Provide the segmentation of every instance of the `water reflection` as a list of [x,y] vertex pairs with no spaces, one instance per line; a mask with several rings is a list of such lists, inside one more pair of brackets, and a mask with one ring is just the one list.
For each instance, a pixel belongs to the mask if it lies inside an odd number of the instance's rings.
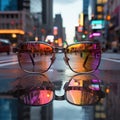
[[[86,114],[88,114],[84,108],[87,107],[87,110],[93,111],[93,106],[97,104],[96,100],[97,101],[99,102],[99,98],[105,97],[102,95],[101,81],[93,75],[89,74],[74,75],[71,79],[67,81],[66,80],[62,82],[64,83],[66,81],[66,82],[63,88],[62,84],[59,84],[59,80],[56,88],[56,83],[50,81],[52,81],[48,76],[39,74],[28,74],[20,77],[15,81],[11,83],[13,89],[3,94],[1,92],[1,95],[10,95],[14,97],[16,99],[17,97],[17,100],[9,101],[11,100],[8,101],[9,105],[7,105],[8,106],[10,115],[12,116],[16,115],[16,120],[19,116],[19,118],[23,119],[22,116],[24,113],[33,118],[35,116],[39,119],[49,120],[53,120],[53,112],[55,112],[54,117],[58,118],[61,116],[60,114],[65,113],[65,116],[63,114],[63,119],[66,116],[71,116],[67,114],[68,111],[72,109],[75,114],[75,119],[77,114],[78,117],[82,116],[86,116]],[[58,91],[58,86],[61,86],[59,87],[59,91],[64,89],[64,93],[61,95],[56,95],[55,91]],[[3,104],[1,101],[1,106],[6,106],[6,104],[4,105],[5,101]],[[5,113],[3,109],[1,109],[1,113]],[[69,104],[68,106],[67,102],[70,103],[74,104],[73,105]],[[11,113],[11,108],[16,110],[12,111]],[[88,109],[88,105],[92,105],[89,107]],[[60,113],[56,115],[56,112]],[[38,114],[36,116],[36,113],[40,113]],[[33,106],[37,106],[38,107],[33,107]],[[53,101],[54,99],[54,103],[53,105]],[[79,106],[74,106],[77,105]],[[63,112],[60,111],[62,110]]]
[[104,93],[101,88],[101,81],[95,76],[91,74],[86,74],[76,75],[71,78],[64,86],[64,93],[61,97],[61,95],[56,95],[55,92],[55,86],[48,78],[48,77],[42,74],[31,74],[24,77],[18,79],[18,80],[13,83],[14,87],[14,95],[23,103],[32,106],[41,106],[49,103],[53,101],[54,100],[66,100],[70,103],[74,105],[83,106],[92,105],[97,104],[100,100],[100,99],[104,97]]

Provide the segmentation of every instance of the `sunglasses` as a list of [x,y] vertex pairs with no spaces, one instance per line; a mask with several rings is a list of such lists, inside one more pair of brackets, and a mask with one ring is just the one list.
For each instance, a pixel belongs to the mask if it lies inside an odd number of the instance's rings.
[[[43,73],[48,71],[53,63],[54,63],[56,57],[55,57],[59,52],[59,50],[58,49],[53,47],[46,43],[38,41],[39,42],[32,41],[28,41],[30,42],[23,43],[20,47],[18,53],[18,58],[19,64],[22,70],[29,73]],[[65,62],[73,72],[78,73],[87,73],[94,72],[98,67],[100,63],[101,57],[101,50],[100,43],[97,41],[81,41],[81,42],[69,45],[65,48],[60,49],[64,52],[64,60]]]
[[[30,80],[30,79],[34,81],[33,78],[35,79],[36,83],[31,86],[31,84],[30,84],[29,88],[27,84],[27,86],[17,90],[16,91],[15,93],[17,93],[16,95],[20,102],[26,105],[35,106],[39,106],[46,105],[50,103],[54,100],[66,100],[71,104],[79,106],[94,105],[98,103],[101,99],[102,98],[104,98],[104,93],[101,89],[100,83],[101,84],[100,80],[96,79],[97,78],[91,75],[86,75],[82,74],[84,75],[76,75],[71,78],[69,82],[65,82],[67,83],[64,85],[65,94],[61,96],[57,96],[55,93],[55,85],[51,82],[48,80],[46,80],[46,76],[42,75],[38,75],[34,76],[32,75],[24,79],[24,83],[25,79]],[[40,82],[39,80],[40,78]]]

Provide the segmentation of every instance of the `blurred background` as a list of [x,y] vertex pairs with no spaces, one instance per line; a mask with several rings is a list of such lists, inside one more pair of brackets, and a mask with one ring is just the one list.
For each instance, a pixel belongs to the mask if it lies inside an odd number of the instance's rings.
[[[120,106],[119,97],[120,99],[120,53],[119,55],[120,49],[120,0],[0,0],[0,120],[67,120],[65,119],[74,120],[119,120]],[[89,40],[97,39],[101,44],[103,51],[101,62],[98,70],[94,73],[100,80],[104,81],[103,88],[106,94],[106,97],[100,101],[98,105],[92,106],[88,106],[80,107],[71,105],[65,101],[54,101],[50,104],[45,106],[33,107],[27,106],[20,104],[17,100],[10,96],[2,96],[2,93],[7,93],[14,88],[13,87],[15,82],[26,74],[20,70],[19,65],[17,59],[16,53],[12,53],[19,43],[32,40],[37,41],[43,41],[48,43],[55,47],[59,47],[61,48],[66,47],[68,44],[75,43],[80,41]],[[63,62],[63,54],[57,54],[56,57],[57,60],[46,74],[50,80],[54,83],[56,89],[56,93],[60,95],[64,93],[63,88],[64,83],[68,81],[74,75],[69,69]]]
[[120,34],[119,11],[119,7],[120,1],[118,0],[114,1],[112,0],[106,1],[108,0],[74,0],[76,1],[68,0],[67,1],[61,0],[4,0],[0,0],[0,38],[9,39],[13,47],[17,44],[21,42],[21,41],[34,40],[38,41],[38,40],[47,42],[56,46],[62,47],[67,44],[75,42],[92,38],[98,39],[101,43],[104,50],[107,49],[113,49],[114,52],[117,52],[119,50],[120,38]]

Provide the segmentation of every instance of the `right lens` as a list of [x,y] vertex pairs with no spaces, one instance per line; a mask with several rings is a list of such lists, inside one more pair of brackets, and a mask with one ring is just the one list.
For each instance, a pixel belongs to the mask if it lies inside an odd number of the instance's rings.
[[97,103],[99,100],[100,99],[99,96],[94,94],[94,92],[85,90],[84,88],[81,88],[81,91],[80,89],[78,90],[74,89],[74,88],[73,86],[72,90],[68,90],[66,91],[66,95],[68,102],[72,103],[72,104],[81,106],[84,105],[89,105]]
[[84,41],[74,44],[71,45],[66,48],[66,52],[65,54],[68,61],[67,62],[72,71],[76,72],[77,73],[83,73],[95,71],[98,67],[100,62],[101,56],[101,52],[100,43],[98,42],[87,41]]
[[42,73],[47,71],[51,65],[53,61],[52,62],[54,55],[53,48],[47,44],[46,43],[26,42],[28,43],[24,43],[21,47],[20,52],[19,50],[18,57],[19,63],[21,67],[24,71],[36,73]]
[[96,76],[89,74],[80,74],[82,75],[77,75],[73,76],[69,82],[65,87],[66,99],[69,103],[80,106],[91,105],[93,105],[99,102],[101,98],[100,93],[102,93],[100,83],[101,85],[101,81],[99,79],[98,80]]

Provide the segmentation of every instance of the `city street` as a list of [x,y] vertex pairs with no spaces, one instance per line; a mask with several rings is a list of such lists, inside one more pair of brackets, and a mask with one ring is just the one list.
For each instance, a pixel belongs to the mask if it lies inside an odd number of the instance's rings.
[[[104,112],[113,119],[113,118],[117,118],[114,120],[118,120],[119,110],[120,105],[118,101],[118,100],[120,97],[119,93],[120,91],[120,80],[119,82],[120,74],[120,54],[104,53],[102,55],[102,59],[100,65],[98,69],[94,74],[96,76],[101,80],[103,81],[104,85],[110,88],[110,92],[104,99],[106,100],[105,105],[106,109],[108,109]],[[7,56],[3,54],[1,54],[0,57],[0,93],[7,92],[13,89],[18,80],[23,78],[26,74],[25,72],[21,71],[21,70],[18,64],[16,55],[14,54],[9,55],[11,56]],[[93,107],[88,106],[86,110],[86,107],[80,107],[69,104],[66,100],[62,101],[58,101],[54,100],[53,103],[53,113],[50,108],[50,113],[53,114],[53,120],[65,120],[69,118],[69,120],[74,120],[72,119],[79,120],[93,120],[94,115],[93,112]],[[72,72],[64,62],[63,59],[64,55],[62,54],[58,54],[55,62],[51,67],[49,71],[45,73],[49,80],[54,83],[56,89],[55,93],[59,96],[63,95],[64,93],[63,87],[65,83],[69,81],[72,76],[76,74]],[[35,112],[38,116],[34,116],[34,114],[31,114],[31,119],[35,120],[36,117],[36,119],[40,118],[39,113],[40,107],[36,108],[37,107],[31,107],[31,111]],[[0,95],[1,99],[4,98],[12,98],[9,96],[4,96]],[[24,82],[24,84],[31,84],[28,82]],[[47,110],[46,108],[46,114],[48,111]],[[115,111],[116,111],[116,113],[112,112]],[[88,117],[91,116],[92,114],[92,117]]]
[[120,120],[120,101],[119,103],[120,95],[120,0],[0,0],[0,120],[77,120]]

